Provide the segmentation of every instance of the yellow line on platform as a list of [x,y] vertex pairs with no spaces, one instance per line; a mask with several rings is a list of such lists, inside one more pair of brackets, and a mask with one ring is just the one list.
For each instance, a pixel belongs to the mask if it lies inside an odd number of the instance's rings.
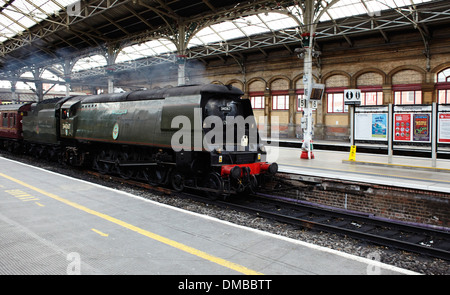
[[109,234],[107,234],[93,228],[91,230],[96,233],[103,237],[109,237]]
[[151,232],[110,216],[88,208],[81,205],[35,187],[24,182],[4,174],[0,173],[0,176],[39,193],[77,209],[108,221],[125,228],[157,241],[198,257],[247,275],[261,275],[262,273],[258,272],[237,264],[212,255],[194,248],[172,240]]
[[342,160],[343,163],[354,164],[369,165],[378,166],[393,167],[397,167],[409,169],[419,169],[432,171],[441,172],[450,172],[450,169],[446,168],[430,167],[401,164],[387,163],[378,162],[362,161]]

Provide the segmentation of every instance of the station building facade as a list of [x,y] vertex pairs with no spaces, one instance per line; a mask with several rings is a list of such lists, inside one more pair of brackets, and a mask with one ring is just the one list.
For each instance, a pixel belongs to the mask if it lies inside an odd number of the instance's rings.
[[[450,104],[450,34],[444,29],[435,30],[432,42],[425,44],[417,32],[396,33],[389,36],[389,42],[377,36],[352,39],[352,44],[343,39],[320,44],[322,54],[319,60],[316,60],[313,72],[316,83],[326,84],[324,97],[314,112],[314,139],[326,140],[349,141],[349,116],[348,107],[344,105],[344,90],[357,88],[362,90],[362,105],[396,105],[429,104],[435,102],[441,104]],[[205,67],[205,71],[202,77],[191,74],[192,81],[232,84],[245,92],[244,98],[251,100],[256,116],[268,116],[271,129],[279,132],[280,137],[302,138],[301,124],[302,110],[299,102],[303,95],[303,61],[289,51],[281,49],[279,50],[267,50],[264,54],[258,53],[247,56],[243,66],[236,63],[232,58],[210,62]]]

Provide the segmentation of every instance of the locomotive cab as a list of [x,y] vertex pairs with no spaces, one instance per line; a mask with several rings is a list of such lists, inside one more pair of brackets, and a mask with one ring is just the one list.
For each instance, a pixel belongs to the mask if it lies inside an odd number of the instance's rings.
[[202,102],[203,118],[204,148],[210,152],[210,166],[214,169],[207,179],[207,186],[216,190],[226,192],[230,192],[255,191],[258,185],[262,182],[264,175],[272,175],[276,173],[278,169],[276,163],[272,164],[266,163],[266,152],[258,133],[257,125],[249,99],[241,99],[239,95],[233,95],[229,96],[222,94],[217,94],[204,97]]
[[277,165],[266,163],[266,152],[259,137],[256,123],[250,101],[246,99],[241,99],[242,91],[231,86],[209,84],[202,86],[187,86],[183,88],[184,95],[166,97],[161,115],[161,131],[171,135],[171,146],[176,156],[176,169],[172,172],[171,181],[174,188],[181,191],[186,187],[199,188],[207,192],[213,197],[238,193],[245,191],[256,191],[258,187],[264,180],[266,175],[274,175],[277,171]]
[[[209,99],[204,107],[203,120],[203,129],[205,138],[204,143],[209,151],[213,151],[217,154],[227,155],[226,158],[219,159],[219,164],[243,164],[247,162],[251,162],[265,160],[265,152],[258,134],[257,125],[249,100],[237,98],[231,99],[213,97]],[[259,154],[259,157],[252,157]]]
[[77,117],[79,109],[81,105],[81,97],[76,97],[69,100],[62,105],[60,112],[61,112],[60,116],[61,120],[60,129],[61,127],[60,133],[61,137],[70,138],[75,137],[75,132],[77,129]]

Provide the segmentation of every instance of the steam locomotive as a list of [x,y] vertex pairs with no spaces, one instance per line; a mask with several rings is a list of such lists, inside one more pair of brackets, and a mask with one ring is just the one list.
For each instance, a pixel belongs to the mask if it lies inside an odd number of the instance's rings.
[[144,180],[154,185],[170,185],[177,191],[192,188],[205,191],[212,197],[235,194],[240,192],[257,190],[266,177],[276,174],[278,168],[277,163],[266,163],[266,152],[259,136],[250,101],[240,98],[243,94],[239,89],[229,86],[210,84],[177,87],[165,89],[133,91],[125,93],[57,98],[36,103],[0,106],[0,146],[12,151],[27,153],[38,157],[51,159],[74,166],[89,166],[103,174],[118,174],[123,177]]

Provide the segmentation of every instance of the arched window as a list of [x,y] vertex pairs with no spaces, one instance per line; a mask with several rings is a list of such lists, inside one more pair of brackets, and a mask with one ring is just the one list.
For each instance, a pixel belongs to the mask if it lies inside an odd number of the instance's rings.
[[328,113],[348,113],[348,106],[344,104],[344,90],[348,88],[349,80],[347,76],[339,74],[335,74],[326,79],[326,88],[327,110]]
[[357,78],[357,88],[361,90],[361,105],[368,105],[366,106],[375,105],[383,105],[383,93],[382,89],[383,81],[383,77],[379,73],[373,72],[368,72],[361,75]]
[[265,88],[265,84],[266,83],[261,80],[255,80],[249,84],[249,98],[251,102],[253,110],[254,109],[262,109],[262,111],[265,107],[265,98],[264,94]]
[[275,79],[270,85],[272,97],[272,110],[289,110],[289,83],[287,80],[283,79]]
[[439,104],[450,104],[450,68],[448,68],[438,73],[437,78],[437,84],[436,86],[438,97],[437,99]]
[[438,73],[438,83],[442,83],[449,82],[450,84],[450,68],[448,68]]
[[409,69],[405,69],[397,72],[393,75],[392,80],[394,95],[394,102],[396,105],[415,104],[422,104],[422,76],[418,71]]

